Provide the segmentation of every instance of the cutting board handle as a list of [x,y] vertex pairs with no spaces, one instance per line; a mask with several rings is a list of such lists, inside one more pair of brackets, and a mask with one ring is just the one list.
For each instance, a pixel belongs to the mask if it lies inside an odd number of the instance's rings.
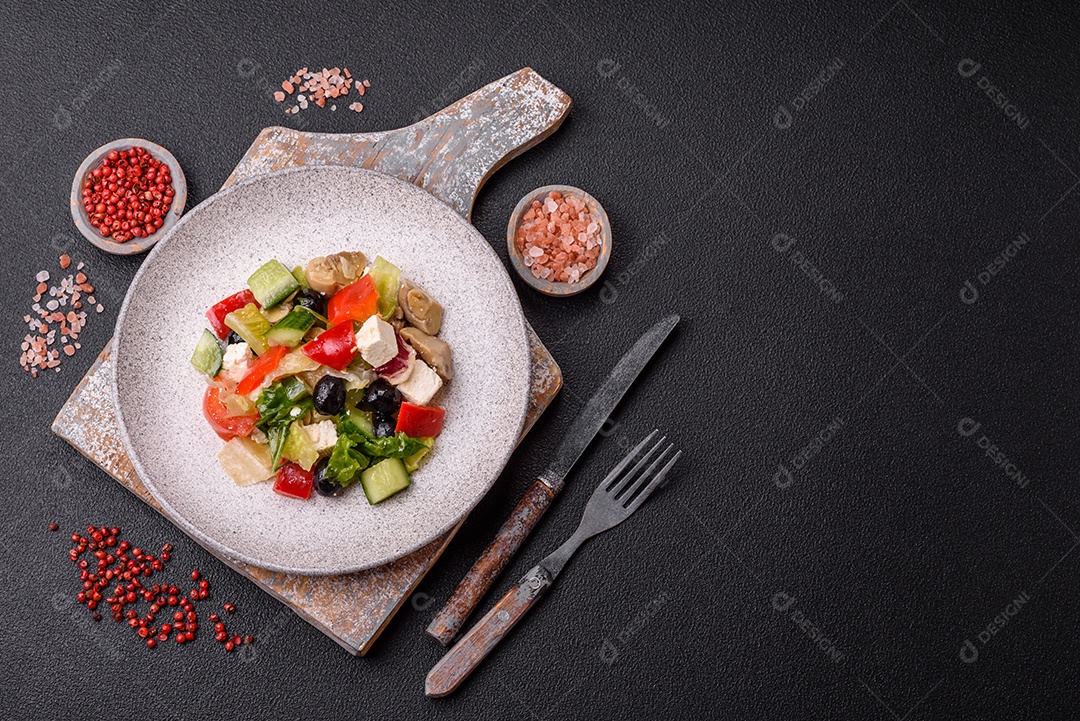
[[370,169],[414,183],[448,204],[468,220],[481,185],[502,165],[546,138],[559,127],[571,109],[571,97],[530,68],[525,68],[489,84],[423,120],[403,128],[384,132],[345,134],[311,133],[278,126],[264,129],[227,180],[225,187],[245,178],[289,167],[341,165]]

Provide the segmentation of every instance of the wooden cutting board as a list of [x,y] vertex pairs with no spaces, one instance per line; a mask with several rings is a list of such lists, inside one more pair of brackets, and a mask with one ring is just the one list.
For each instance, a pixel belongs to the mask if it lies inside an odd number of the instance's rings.
[[[222,187],[246,178],[290,167],[337,165],[361,167],[391,175],[422,187],[469,219],[478,190],[496,169],[550,135],[557,129],[572,108],[569,96],[528,67],[492,83],[426,119],[405,128],[379,133],[327,134],[301,132],[282,127],[263,129]],[[354,654],[365,655],[402,603],[408,598],[459,529],[460,525],[424,548],[387,565],[359,573],[334,576],[305,576],[278,573],[230,560],[207,549]],[[112,346],[110,341],[60,411],[51,428],[121,484],[168,518],[137,477],[122,441],[111,396]],[[562,387],[561,369],[530,327],[529,334],[532,353],[531,399],[523,435],[528,432]]]

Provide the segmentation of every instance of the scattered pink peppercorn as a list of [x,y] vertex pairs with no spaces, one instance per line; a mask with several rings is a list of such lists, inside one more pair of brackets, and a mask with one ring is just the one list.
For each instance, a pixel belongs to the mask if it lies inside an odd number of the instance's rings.
[[[102,615],[96,611],[99,602],[107,605],[115,622],[126,622],[150,650],[173,634],[178,645],[194,642],[199,625],[193,601],[205,597],[209,584],[196,569],[191,572],[192,579],[199,585],[186,596],[181,596],[178,586],[146,582],[142,580],[164,569],[162,559],[167,560],[172,546],[165,543],[160,560],[119,538],[121,531],[119,527],[89,526],[85,536],[75,532],[70,536],[73,547],[67,552],[78,571],[81,588],[76,595],[77,602],[91,610],[93,621],[101,621]],[[218,614],[212,613],[208,617],[215,626],[215,638],[231,651],[237,646],[254,640],[252,636],[229,635]],[[158,628],[151,625],[157,613],[170,606],[179,608],[173,611],[172,623],[164,623]],[[140,602],[147,604],[148,612],[141,614],[136,608]],[[225,611],[230,614],[236,611],[235,604],[224,604]],[[92,562],[80,557],[87,553],[94,557]]]

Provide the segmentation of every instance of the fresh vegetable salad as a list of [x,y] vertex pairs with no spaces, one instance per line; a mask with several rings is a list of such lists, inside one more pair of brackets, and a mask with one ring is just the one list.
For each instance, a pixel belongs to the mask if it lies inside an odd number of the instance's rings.
[[453,372],[450,346],[438,337],[444,309],[423,290],[402,277],[400,269],[379,256],[370,265],[362,252],[343,252],[311,260],[305,268],[290,268],[274,259],[252,272],[245,288],[213,305],[206,314],[210,327],[200,336],[190,363],[207,376],[208,384],[202,402],[208,424],[226,443],[217,455],[223,469],[240,486],[274,479],[274,492],[298,499],[308,499],[312,488],[323,496],[339,496],[358,482],[371,505],[378,503],[410,486],[410,477],[433,447],[443,425],[444,411],[434,400]]

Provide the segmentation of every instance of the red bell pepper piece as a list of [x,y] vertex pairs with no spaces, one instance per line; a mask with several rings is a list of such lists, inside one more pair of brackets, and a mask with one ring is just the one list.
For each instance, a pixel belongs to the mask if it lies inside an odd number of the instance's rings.
[[247,395],[260,386],[266,378],[278,365],[289,349],[284,346],[273,346],[252,364],[247,373],[241,380],[237,386],[236,393],[240,395]]
[[244,307],[250,303],[258,304],[250,290],[245,289],[228,297],[214,305],[207,311],[206,315],[214,332],[220,340],[227,337],[230,331],[229,327],[225,325],[225,316],[229,313]]
[[330,298],[327,305],[327,316],[330,325],[336,325],[347,320],[363,323],[370,317],[377,313],[378,293],[373,280],[369,274],[359,280],[343,288]]
[[227,407],[219,396],[225,391],[215,386],[209,386],[204,394],[203,409],[205,418],[214,431],[224,440],[228,440],[234,437],[248,437],[260,417],[258,413],[251,415],[231,416]]
[[441,432],[445,414],[443,409],[436,407],[417,406],[408,402],[402,402],[399,412],[395,432],[403,432],[410,437],[419,438],[435,437]]
[[281,495],[301,499],[308,499],[313,483],[313,471],[306,471],[300,466],[291,462],[285,462],[279,470],[273,486],[273,491]]
[[353,330],[353,322],[347,319],[342,322],[323,332],[302,347],[301,352],[313,360],[336,370],[343,370],[351,363],[357,352],[356,340]]

